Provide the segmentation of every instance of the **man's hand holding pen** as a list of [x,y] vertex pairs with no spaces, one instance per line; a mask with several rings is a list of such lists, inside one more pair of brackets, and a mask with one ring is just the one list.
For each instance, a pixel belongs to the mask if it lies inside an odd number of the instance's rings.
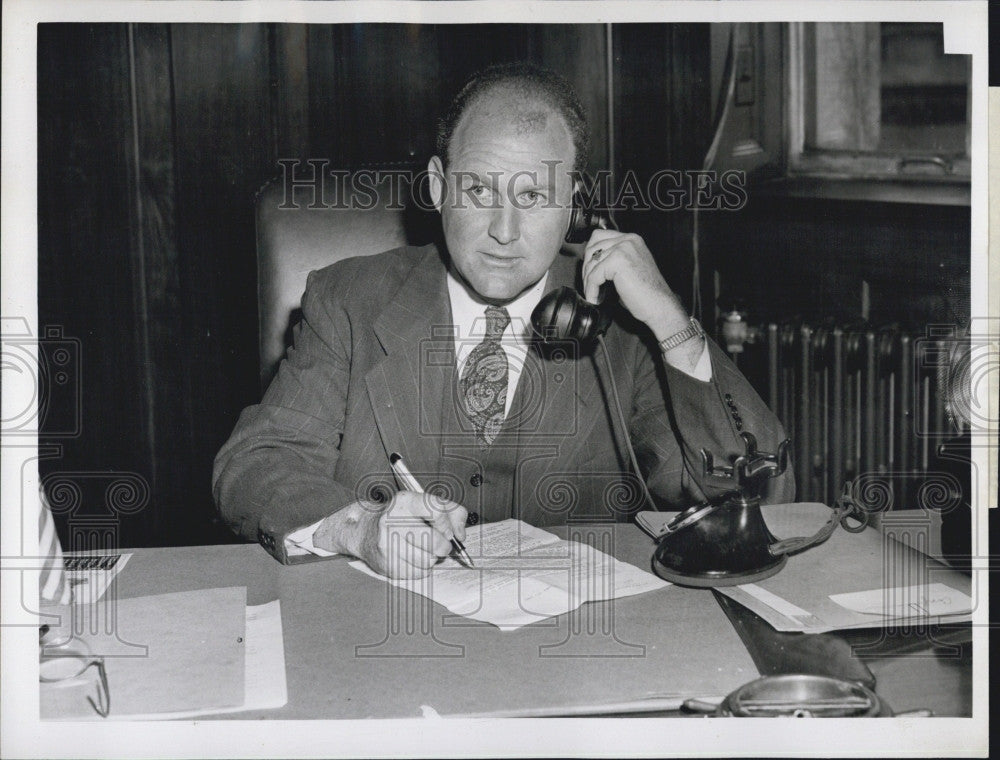
[[455,502],[428,494],[403,489],[394,495],[389,507],[381,515],[378,522],[377,564],[369,561],[372,568],[389,577],[400,578],[418,578],[424,576],[439,561],[453,552],[452,537],[464,540],[467,510]]
[[467,510],[459,504],[441,497],[412,490],[401,490],[394,494],[388,506],[357,502],[331,515],[316,530],[313,539],[315,545],[326,550],[355,556],[363,560],[376,572],[391,578],[421,578],[442,559],[455,551],[454,538],[460,543],[465,537]]

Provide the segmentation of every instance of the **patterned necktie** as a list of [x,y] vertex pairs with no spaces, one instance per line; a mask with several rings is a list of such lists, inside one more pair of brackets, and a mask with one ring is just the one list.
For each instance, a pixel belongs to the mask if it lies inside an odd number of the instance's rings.
[[482,342],[473,349],[465,364],[460,377],[460,388],[465,410],[475,426],[480,445],[484,447],[490,445],[496,437],[504,421],[508,383],[508,364],[506,355],[499,341],[510,320],[507,310],[491,306],[486,308],[486,335]]

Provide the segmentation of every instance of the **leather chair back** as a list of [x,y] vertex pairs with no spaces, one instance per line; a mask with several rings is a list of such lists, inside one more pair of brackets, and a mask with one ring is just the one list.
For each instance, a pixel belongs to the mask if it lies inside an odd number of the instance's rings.
[[256,222],[258,273],[260,378],[262,392],[271,381],[291,339],[291,329],[301,316],[300,307],[308,273],[344,258],[374,254],[407,244],[423,245],[440,237],[439,217],[435,212],[416,208],[407,183],[393,193],[390,179],[371,190],[355,192],[351,181],[327,179],[321,196],[308,186],[287,191],[280,177],[264,186],[258,194],[256,204]]

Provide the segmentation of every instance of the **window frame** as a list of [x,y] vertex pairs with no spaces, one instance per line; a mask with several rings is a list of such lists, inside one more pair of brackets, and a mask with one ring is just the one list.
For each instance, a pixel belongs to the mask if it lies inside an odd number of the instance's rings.
[[[807,108],[812,101],[811,89],[815,80],[815,41],[810,29],[811,22],[788,22],[785,35],[785,119],[787,123],[785,173],[788,190],[795,194],[837,198],[851,198],[950,205],[971,205],[970,155],[955,159],[927,154],[880,153],[844,150],[813,149],[806,147],[809,130]],[[937,174],[905,171],[906,166],[935,165],[948,169],[947,173]]]

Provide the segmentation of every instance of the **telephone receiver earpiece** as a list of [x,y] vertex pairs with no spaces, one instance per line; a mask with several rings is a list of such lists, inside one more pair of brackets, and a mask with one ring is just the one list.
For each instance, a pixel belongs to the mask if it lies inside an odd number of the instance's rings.
[[591,344],[608,329],[611,321],[610,311],[605,302],[594,304],[586,300],[572,288],[561,286],[545,295],[532,312],[531,320],[534,331],[543,343],[548,343],[571,340],[584,344]]
[[610,215],[596,209],[584,207],[580,194],[576,192],[574,199],[569,225],[565,237],[565,242],[571,244],[582,244],[587,242],[592,232],[596,229],[616,229]]
[[[531,319],[535,333],[544,343],[573,340],[585,345],[591,344],[608,329],[611,321],[609,302],[613,297],[613,289],[609,282],[601,286],[599,304],[594,304],[586,300],[575,290],[564,286],[551,291],[544,296],[532,312]],[[564,242],[574,245],[586,243],[594,229],[617,229],[610,214],[586,204],[581,193],[575,192],[573,198],[573,207]]]

